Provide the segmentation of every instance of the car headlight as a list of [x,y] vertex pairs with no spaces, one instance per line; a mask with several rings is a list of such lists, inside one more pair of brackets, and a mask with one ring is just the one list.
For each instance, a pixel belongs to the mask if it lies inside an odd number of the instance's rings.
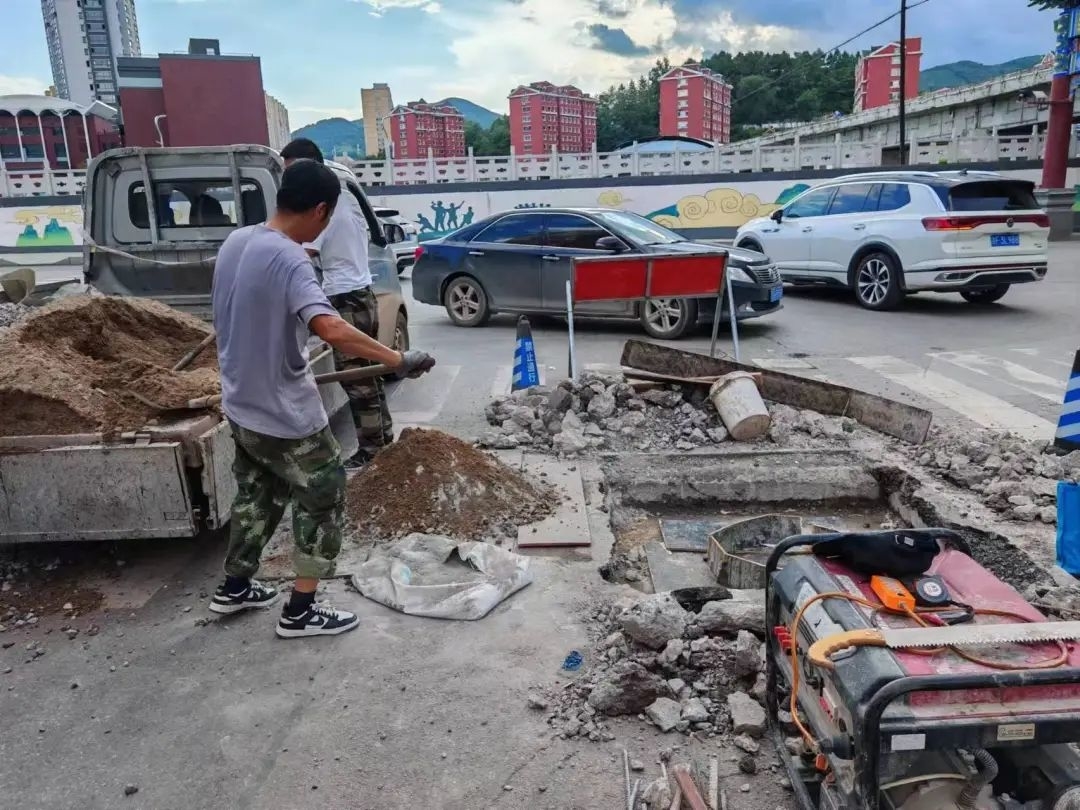
[[754,281],[746,271],[739,267],[729,265],[727,268],[727,272],[731,280],[748,283],[754,283]]

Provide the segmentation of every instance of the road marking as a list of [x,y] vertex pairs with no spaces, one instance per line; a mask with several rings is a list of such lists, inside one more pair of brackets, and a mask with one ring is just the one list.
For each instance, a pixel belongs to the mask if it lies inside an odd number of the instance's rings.
[[513,365],[500,365],[496,369],[491,388],[491,398],[495,399],[508,396],[511,391],[513,369]]
[[1031,357],[1037,358],[1042,362],[1064,367],[1068,369],[1072,369],[1072,363],[1043,356],[1043,352],[1039,349],[1035,348],[1013,348],[1011,351]]
[[437,365],[433,370],[417,380],[405,380],[396,386],[389,398],[389,403],[395,424],[418,425],[428,425],[435,421],[449,398],[453,385],[462,369],[461,365]]
[[804,360],[796,358],[754,358],[750,361],[757,367],[780,371],[802,369],[815,369],[817,367]]
[[971,352],[945,352],[930,354],[931,357],[948,362],[978,374],[992,378],[1052,402],[1061,402],[1065,381],[1044,375],[1016,363],[1003,359]]
[[1014,432],[1025,438],[1049,440],[1055,433],[1057,426],[1022,409],[991,395],[970,387],[937,372],[926,370],[898,358],[886,356],[848,357],[851,362],[875,372],[889,380],[920,394],[987,428]]

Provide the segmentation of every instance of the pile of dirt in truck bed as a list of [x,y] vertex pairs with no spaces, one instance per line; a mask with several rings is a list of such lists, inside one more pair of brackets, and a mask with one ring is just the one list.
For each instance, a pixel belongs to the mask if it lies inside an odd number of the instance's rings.
[[170,404],[220,392],[216,353],[212,345],[185,371],[177,373],[169,369],[209,333],[209,327],[201,321],[148,298],[70,297],[37,311],[0,336],[0,436],[25,435],[51,435],[97,431],[114,432],[140,428],[160,417],[160,412],[136,398],[133,393],[153,401]]
[[511,528],[541,519],[553,511],[557,498],[549,487],[532,481],[491,456],[452,436],[434,430],[406,429],[397,442],[383,450],[348,485],[348,514],[363,535],[397,539],[416,531],[464,539],[478,539],[506,534]]

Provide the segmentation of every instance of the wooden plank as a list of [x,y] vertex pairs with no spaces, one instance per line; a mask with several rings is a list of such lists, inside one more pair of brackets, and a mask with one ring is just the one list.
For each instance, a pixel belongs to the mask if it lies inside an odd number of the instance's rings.
[[537,548],[559,548],[590,547],[591,540],[584,489],[579,466],[573,470],[563,461],[547,456],[526,453],[522,462],[523,471],[532,479],[545,481],[556,489],[557,493],[568,496],[568,501],[561,500],[554,514],[539,522],[519,527],[517,538],[518,549]]
[[660,375],[669,375],[690,380],[719,376],[736,371],[744,371],[761,375],[760,389],[766,399],[796,407],[814,410],[824,414],[850,417],[870,428],[914,444],[925,442],[932,420],[931,411],[839,385],[739,363],[638,340],[630,340],[625,343],[621,361],[623,366]]
[[204,492],[208,500],[207,526],[212,529],[222,527],[230,518],[232,505],[239,489],[231,467],[235,458],[235,444],[232,439],[231,428],[227,422],[222,422],[198,439],[202,463],[200,474]]
[[673,769],[676,782],[683,795],[683,801],[688,804],[691,810],[709,810],[708,806],[697,787],[686,765],[679,765]]

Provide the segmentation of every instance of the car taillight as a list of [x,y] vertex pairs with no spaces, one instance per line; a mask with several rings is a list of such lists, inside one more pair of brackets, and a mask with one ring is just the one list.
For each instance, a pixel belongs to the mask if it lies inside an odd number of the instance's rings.
[[419,261],[420,258],[425,254],[426,250],[423,246],[418,246],[415,251],[414,256],[414,260]]
[[929,217],[922,220],[925,229],[929,231],[956,231],[973,230],[980,224],[976,220],[953,217]]
[[1042,213],[1044,214],[1038,214],[1033,216],[1030,221],[1038,227],[1043,228],[1050,228],[1051,226],[1050,218],[1048,214]]

